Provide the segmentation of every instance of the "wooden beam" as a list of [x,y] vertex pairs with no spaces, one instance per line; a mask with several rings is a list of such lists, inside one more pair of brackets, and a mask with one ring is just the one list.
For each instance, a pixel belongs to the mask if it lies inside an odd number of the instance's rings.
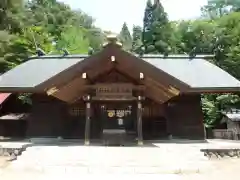
[[137,71],[133,69],[130,71],[129,71],[126,69],[125,69],[119,65],[117,67],[118,70],[134,79],[139,79],[138,82],[142,84],[145,84],[151,87],[152,86],[156,86],[154,87],[160,88],[158,89],[162,91],[160,92],[165,94],[163,95],[170,96],[175,95],[180,93],[180,91],[172,86],[170,86],[164,85],[159,82],[155,81],[154,79],[150,77],[145,74],[144,73],[144,78],[140,80],[139,75],[139,73],[143,73],[141,72],[137,72]]
[[74,98],[75,97],[79,94],[79,92],[84,90],[83,88],[84,86],[87,82],[83,79],[81,78],[83,77],[79,77],[70,82],[66,85],[58,89],[60,90],[52,94],[55,97],[62,100],[67,102]]
[[126,68],[120,66],[121,65],[116,66],[115,68],[118,73],[123,75],[129,79],[133,82],[135,82],[135,84],[140,84],[141,80],[140,82],[139,74],[137,71],[136,73],[134,69],[130,70],[132,71],[127,71],[127,69],[124,69]]
[[93,84],[99,79],[102,79],[103,77],[108,75],[115,70],[112,68],[107,71],[104,71],[99,74],[97,75],[99,76],[92,77],[92,83],[93,81],[92,85]]
[[146,88],[146,86],[142,85],[135,85],[128,83],[110,83],[112,84],[108,83],[100,83],[96,84],[90,85],[85,85],[84,88],[87,89],[96,89],[100,86],[113,87],[124,86],[132,89],[133,90],[145,90]]
[[[164,90],[160,87],[162,87],[162,84],[161,86],[155,83],[153,82],[155,81],[151,81],[151,79],[146,77],[146,74],[143,80],[142,78],[141,81],[139,77],[139,72],[135,72],[137,71],[133,69],[133,70],[127,72],[126,70],[122,69],[122,67],[121,66],[117,66],[117,70],[121,72],[123,74],[125,74],[136,81],[138,81],[138,84],[144,84],[145,87],[146,85],[145,94],[145,95],[151,99],[156,101],[157,102],[162,104],[163,103],[167,101],[173,97],[171,93],[167,93],[166,90],[167,88],[163,86]],[[158,85],[159,86],[155,87],[157,86],[155,85]]]
[[88,76],[91,80],[93,84],[97,78],[103,74],[104,74],[112,70],[113,69],[113,65],[109,63],[108,64],[104,64],[101,66],[95,67],[97,68],[92,68],[87,71],[88,75]]
[[89,145],[90,143],[90,138],[91,122],[91,104],[89,100],[87,101],[86,102],[86,116],[85,131],[85,138],[84,143],[85,145]]
[[172,86],[169,86],[169,87],[168,91],[175,95],[176,96],[178,96],[180,93],[180,91],[176,88]]
[[182,82],[178,79],[171,76],[162,70],[152,65],[138,57],[129,55],[129,54],[119,49],[116,52],[116,56],[120,59],[121,59],[120,63],[117,65],[120,66],[126,72],[130,72],[132,73],[135,69],[135,73],[139,73],[140,72],[144,73],[145,76],[149,76],[150,77],[158,82],[164,83],[168,85],[173,85],[175,86],[182,91],[187,91],[190,87],[186,84]]
[[49,88],[51,89],[47,90],[47,95],[52,95],[60,90],[55,87],[52,87],[54,88]]
[[138,99],[135,97],[121,97],[117,98],[113,97],[114,98],[106,97],[92,97],[92,100],[95,101],[134,101]]
[[141,99],[142,98],[138,99],[137,106],[137,124],[138,140],[138,145],[141,145],[139,146],[143,145],[143,141],[142,128],[142,104]]
[[158,91],[160,90],[156,90],[156,88],[151,87],[147,87],[146,91],[145,92],[145,96],[148,97],[153,100],[157,102],[162,104],[163,103],[169,100],[171,97],[168,97],[163,94],[160,92]]
[[169,95],[175,95],[173,96],[179,95],[180,91],[172,86],[170,86],[164,85],[156,81],[149,77],[147,77],[144,79],[144,83],[149,84],[151,84],[160,89],[161,89],[164,94],[168,96]]

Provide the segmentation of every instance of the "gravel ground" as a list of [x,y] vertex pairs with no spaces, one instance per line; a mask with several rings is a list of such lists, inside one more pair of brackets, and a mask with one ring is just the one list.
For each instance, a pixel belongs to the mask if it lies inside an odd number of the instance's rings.
[[[209,160],[200,153],[199,148],[206,147],[206,144],[168,144],[161,143],[159,144],[155,144],[155,147],[145,147],[141,148],[137,147],[102,147],[66,146],[61,147],[57,146],[38,146],[29,148],[15,161],[10,163],[6,161],[6,157],[0,157],[0,179],[8,180],[17,179],[27,179],[44,180],[52,178],[55,179],[64,179],[69,178],[73,179],[86,178],[99,178],[99,174],[106,179],[117,180],[117,179],[130,178],[146,179],[145,173],[146,174],[153,179],[188,180],[192,179],[196,180],[200,179],[213,180],[213,178],[217,178],[217,180],[224,180],[230,177],[233,178],[238,178],[240,175],[239,166],[240,168],[240,159],[236,158],[214,159]],[[217,142],[213,142],[209,145],[220,147],[234,146],[238,147],[240,144]]]
[[7,160],[7,157],[1,157],[0,155],[0,169],[2,169],[6,168],[9,163]]

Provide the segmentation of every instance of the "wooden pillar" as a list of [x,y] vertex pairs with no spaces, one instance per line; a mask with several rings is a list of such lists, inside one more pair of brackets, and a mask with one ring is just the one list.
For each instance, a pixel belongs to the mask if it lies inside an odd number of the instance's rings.
[[85,131],[85,136],[84,143],[85,145],[89,145],[90,143],[90,135],[91,119],[91,106],[90,97],[89,95],[85,98],[86,106],[86,116]]
[[140,96],[138,96],[137,107],[137,123],[138,139],[138,145],[143,145],[143,141],[142,126],[142,97]]

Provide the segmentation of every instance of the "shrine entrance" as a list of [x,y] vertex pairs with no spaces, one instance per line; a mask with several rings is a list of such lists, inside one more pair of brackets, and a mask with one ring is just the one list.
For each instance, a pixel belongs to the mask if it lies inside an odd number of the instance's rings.
[[[137,125],[138,123],[138,116],[141,121],[141,115],[139,112],[142,108],[140,107],[138,112],[138,103],[140,102],[134,93],[138,87],[130,83],[116,83],[108,84],[103,83],[97,84],[88,87],[93,90],[90,99],[92,116],[91,118],[93,121],[90,129],[91,133],[91,137],[98,138],[104,140],[108,140],[113,139],[113,142],[117,143],[116,137],[121,139],[121,141],[126,140],[137,140],[139,130]],[[140,131],[140,137],[142,134]],[[142,126],[140,123],[140,128]]]
[[127,102],[121,103],[116,103],[113,102],[109,103],[105,103],[101,105],[101,120],[103,124],[103,128],[106,129],[118,129],[135,130],[135,124],[134,119],[136,119],[136,114],[133,107],[133,103],[130,102],[126,103]]

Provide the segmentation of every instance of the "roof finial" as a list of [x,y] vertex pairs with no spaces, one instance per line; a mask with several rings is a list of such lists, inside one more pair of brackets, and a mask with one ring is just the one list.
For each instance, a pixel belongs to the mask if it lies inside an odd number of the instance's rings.
[[36,51],[36,52],[39,57],[42,56],[46,55],[46,54],[41,48],[37,48]]
[[115,44],[121,47],[122,47],[122,45],[118,40],[117,35],[113,34],[109,34],[108,36],[107,34],[107,42],[108,40],[107,44]]
[[71,55],[70,54],[70,53],[65,47],[63,50],[62,48],[63,54],[64,52],[63,56]]

